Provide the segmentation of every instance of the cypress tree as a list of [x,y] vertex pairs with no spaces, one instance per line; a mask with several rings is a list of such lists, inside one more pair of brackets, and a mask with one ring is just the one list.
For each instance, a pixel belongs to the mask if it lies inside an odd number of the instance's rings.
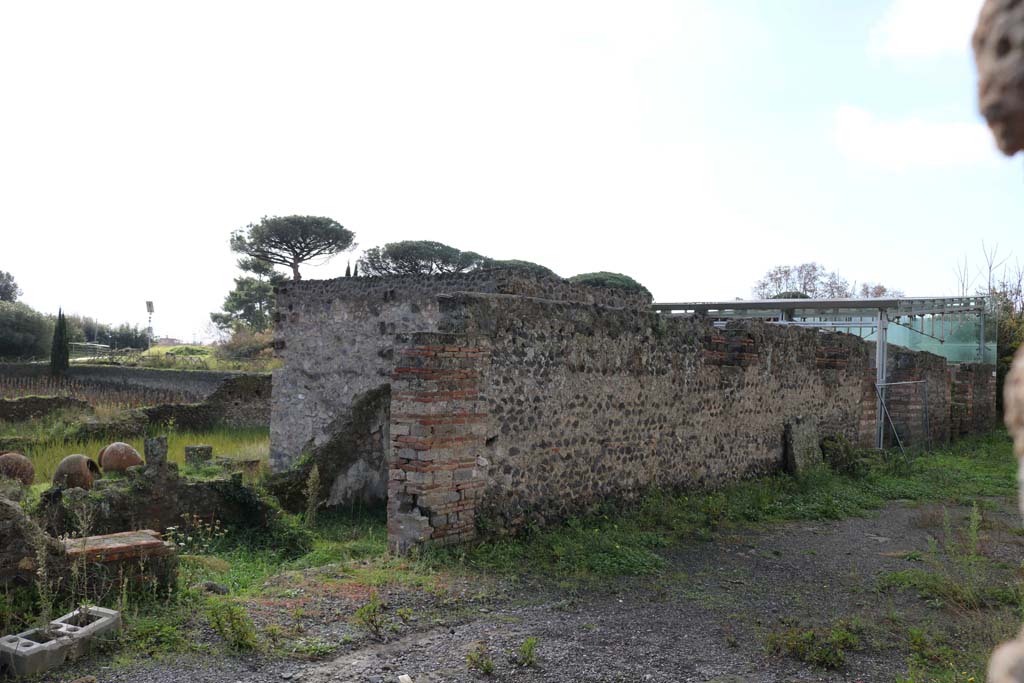
[[358,261],[353,269],[352,277],[358,277]]
[[60,308],[55,326],[52,344],[50,364],[51,364],[51,373],[56,376],[64,374],[69,368],[69,346],[68,341],[66,319]]
[[350,261],[349,263],[347,263],[346,269],[344,277],[348,278],[352,276],[351,265]]

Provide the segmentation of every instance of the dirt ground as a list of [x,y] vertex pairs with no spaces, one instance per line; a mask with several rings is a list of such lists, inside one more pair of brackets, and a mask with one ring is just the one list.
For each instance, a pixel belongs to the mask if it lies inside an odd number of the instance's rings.
[[[951,642],[976,637],[978,620],[991,623],[980,639],[999,640],[1015,619],[1013,610],[965,612],[934,598],[926,600],[913,588],[880,588],[880,582],[893,572],[924,565],[944,539],[965,527],[969,509],[895,502],[871,517],[832,522],[794,523],[727,533],[710,542],[695,542],[664,550],[669,565],[658,576],[617,580],[601,586],[555,586],[544,580],[490,581],[456,580],[442,590],[393,586],[381,592],[390,619],[398,626],[387,642],[379,642],[353,626],[349,616],[369,595],[339,581],[344,577],[329,567],[284,575],[266,584],[264,596],[246,604],[259,627],[278,633],[278,651],[293,640],[297,651],[326,657],[317,661],[274,656],[230,657],[195,654],[113,668],[100,659],[82,662],[45,681],[67,681],[90,674],[100,681],[277,682],[392,682],[407,674],[415,683],[450,681],[739,682],[790,683],[817,681],[893,682],[908,670],[909,629],[948,633]],[[859,644],[847,651],[845,664],[831,671],[767,649],[769,633],[790,628],[828,627],[836,623],[856,623]],[[980,545],[987,562],[1010,577],[1020,570],[1023,541],[1013,500],[985,500]],[[537,638],[535,665],[517,663],[516,651],[527,638]],[[470,654],[478,653],[476,669],[466,663]],[[483,674],[484,660],[492,662],[493,672]],[[978,653],[990,645],[979,641]]]

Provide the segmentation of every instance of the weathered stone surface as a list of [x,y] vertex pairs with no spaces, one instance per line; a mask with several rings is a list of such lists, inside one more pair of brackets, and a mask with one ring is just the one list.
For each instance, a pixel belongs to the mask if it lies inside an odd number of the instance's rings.
[[47,628],[37,628],[0,639],[0,669],[6,669],[16,677],[38,675],[57,667],[69,660],[74,660],[85,655],[90,651],[93,640],[100,638],[112,638],[121,628],[120,613],[114,610],[94,606],[67,614],[51,622]]
[[273,475],[267,482],[268,488],[286,509],[298,512],[306,508],[306,484],[312,465],[317,465],[320,482],[318,501],[330,505],[384,502],[387,496],[387,491],[390,409],[390,387],[383,385],[354,397],[350,410],[329,426],[331,437],[315,448],[293,468]]
[[190,445],[184,447],[185,463],[191,466],[200,466],[209,463],[213,457],[213,447],[209,445]]
[[62,489],[77,488],[88,490],[92,488],[94,481],[102,476],[101,472],[95,462],[81,454],[73,454],[65,457],[59,464],[54,473],[52,481],[54,486]]
[[341,278],[325,281],[303,280],[278,287],[274,346],[286,365],[273,373],[273,410],[271,420],[271,466],[274,471],[284,471],[306,454],[331,440],[338,432],[337,425],[348,420],[355,399],[386,384],[394,366],[395,334],[436,331],[440,318],[438,294],[473,291],[571,301],[617,308],[639,309],[649,303],[643,293],[577,285],[553,277],[530,275],[516,269],[499,269],[438,276],[412,276]]
[[91,407],[84,401],[66,396],[30,396],[14,399],[0,399],[0,421],[19,422],[44,417],[54,412],[71,409],[86,412],[91,412]]
[[20,482],[25,486],[31,486],[35,478],[35,468],[31,461],[21,453],[14,452],[0,453],[0,477],[6,478]]
[[97,458],[99,465],[104,472],[123,472],[130,467],[143,464],[143,460],[135,448],[124,442],[114,442],[103,448],[99,453]]
[[797,416],[786,422],[784,428],[784,468],[788,473],[799,477],[822,464],[823,460],[816,420],[811,417],[803,417]]
[[194,431],[205,431],[222,425],[232,427],[268,427],[270,422],[271,384],[270,374],[245,374],[225,379],[211,395],[200,403],[161,404],[140,409],[148,425],[157,426],[172,424],[179,429]]
[[[272,467],[287,470],[274,477],[287,485],[273,488],[294,508],[304,505],[305,474],[316,461],[331,504],[354,499],[383,479],[386,461],[391,546],[401,551],[418,542],[451,543],[471,538],[482,520],[494,530],[559,520],[609,500],[630,500],[654,488],[711,487],[782,468],[784,425],[797,416],[813,416],[821,436],[840,435],[858,446],[873,446],[875,409],[873,347],[856,336],[738,321],[721,330],[702,319],[669,317],[649,311],[641,301],[597,301],[557,280],[544,280],[534,290],[516,278],[503,282],[485,274],[475,278],[372,278],[290,284],[280,290],[276,344],[285,366],[273,374]],[[922,420],[924,400],[893,391],[893,418],[909,439],[942,443],[950,437],[950,372],[943,359],[929,354],[893,352],[891,375],[926,382],[929,420]],[[963,394],[981,413],[995,400],[982,389]],[[317,456],[326,445],[344,443],[329,460]]]
[[155,436],[157,437],[147,438],[144,442],[145,463],[150,466],[161,467],[167,465],[168,445],[166,436]]
[[29,583],[35,580],[40,559],[45,558],[47,562],[58,567],[63,560],[63,547],[54,539],[46,535],[40,528],[25,512],[19,504],[0,495],[0,586],[13,582]]
[[1012,155],[1024,148],[1024,5],[1018,0],[985,0],[972,41],[978,73],[979,109],[989,124],[999,148],[1005,154]]
[[165,594],[175,586],[177,575],[177,548],[173,543],[163,540],[155,530],[141,530],[65,539],[63,543],[68,567],[78,565],[79,572],[69,572],[79,583],[72,591],[82,599],[88,598],[94,601],[101,601],[116,593],[121,587],[120,582],[125,581],[134,590],[147,590],[159,594]]

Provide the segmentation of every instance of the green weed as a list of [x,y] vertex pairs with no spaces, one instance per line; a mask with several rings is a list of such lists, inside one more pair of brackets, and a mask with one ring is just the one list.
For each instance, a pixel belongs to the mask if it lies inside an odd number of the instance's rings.
[[210,625],[216,633],[221,636],[232,649],[240,651],[251,651],[258,648],[259,643],[255,627],[248,613],[244,607],[228,599],[209,598],[207,608],[207,615]]
[[496,669],[493,661],[486,646],[481,643],[467,654],[467,666],[471,669],[477,670],[485,675],[492,675]]
[[527,637],[519,647],[517,651],[517,661],[521,666],[534,667],[537,663],[537,657],[536,653],[538,641],[537,637]]
[[382,641],[386,640],[386,634],[388,626],[388,620],[384,612],[385,607],[376,590],[372,591],[368,602],[356,609],[351,620],[355,625],[367,631],[375,638]]
[[851,622],[839,621],[827,630],[811,628],[803,628],[797,625],[785,627],[771,631],[766,638],[766,649],[770,654],[784,655],[828,669],[838,669],[846,663],[846,652],[860,647],[859,625]]

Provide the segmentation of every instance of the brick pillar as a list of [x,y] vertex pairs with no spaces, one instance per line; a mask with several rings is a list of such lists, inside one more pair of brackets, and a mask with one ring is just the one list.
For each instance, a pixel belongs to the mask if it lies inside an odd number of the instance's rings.
[[388,504],[388,541],[391,552],[404,553],[418,543],[455,543],[468,540],[475,535],[475,506],[485,487],[482,453],[489,414],[480,398],[481,380],[490,359],[489,350],[478,342],[446,334],[422,333],[398,338],[397,366],[392,375]]

